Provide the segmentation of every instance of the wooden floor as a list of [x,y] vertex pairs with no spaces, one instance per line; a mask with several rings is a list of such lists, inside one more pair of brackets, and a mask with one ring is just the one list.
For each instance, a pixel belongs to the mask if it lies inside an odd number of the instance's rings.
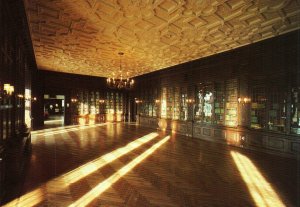
[[[131,124],[109,124],[64,127],[34,131],[32,137],[33,151],[23,173],[23,178],[18,184],[9,186],[4,201],[4,206],[110,206],[136,206],[140,207],[151,206],[186,206],[190,207],[211,206],[299,206],[299,165],[296,160],[241,149],[174,134],[167,138],[170,132],[159,132],[152,129],[144,128]],[[157,137],[152,133],[157,133]]]

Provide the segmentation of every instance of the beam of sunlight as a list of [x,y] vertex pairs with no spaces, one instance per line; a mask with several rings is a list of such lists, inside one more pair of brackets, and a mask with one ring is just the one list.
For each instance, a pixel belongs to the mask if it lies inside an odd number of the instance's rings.
[[65,182],[70,184],[76,182],[82,178],[94,172],[102,167],[107,164],[115,160],[133,150],[136,149],[145,143],[146,143],[158,136],[158,134],[156,133],[151,133],[149,134],[144,136],[130,143],[123,147],[117,149],[113,151],[83,165],[70,172],[69,172],[62,176]]
[[44,197],[44,193],[42,189],[38,188],[39,189],[34,190],[29,193],[28,193],[25,195],[10,202],[9,204],[3,205],[3,207],[21,207],[34,206],[38,204],[42,201],[43,201]]
[[100,195],[109,188],[122,177],[125,175],[150,155],[162,145],[170,139],[170,136],[167,136],[155,144],[150,148],[130,162],[108,178],[100,183],[87,193],[69,206],[70,207],[76,207],[80,206],[81,207],[86,206],[92,201]]
[[[46,189],[52,189],[53,192],[47,192],[49,193],[53,193],[65,190],[68,187],[73,183],[74,183],[94,172],[98,170],[107,164],[135,149],[152,140],[159,135],[157,132],[152,132],[129,143],[123,147],[117,149],[100,157],[85,164],[71,171],[49,181],[37,189],[26,194],[4,205],[4,207],[13,207],[18,206],[22,207],[24,206],[29,207],[34,206],[38,203],[42,201],[46,196],[41,189],[45,188],[46,186],[51,187]],[[36,196],[38,191],[40,196]]]
[[[31,132],[33,134],[42,133],[51,131],[60,130],[71,128],[75,128],[81,125],[69,125],[71,126],[67,126],[57,127],[52,128],[37,130],[35,130]],[[87,126],[86,124],[85,126]]]
[[93,125],[85,126],[79,126],[67,129],[55,130],[46,132],[36,133],[32,134],[36,137],[37,136],[48,136],[58,134],[74,131],[76,131],[84,129],[92,128],[100,126],[104,126],[108,124],[106,123],[102,124]]
[[256,167],[251,160],[244,155],[241,154],[237,152],[231,151],[231,155],[249,191],[253,199],[258,207],[279,207],[286,206],[281,200],[270,184],[263,176]]
[[97,124],[93,124],[79,125],[72,125],[68,126],[56,127],[47,129],[35,130],[30,133],[33,134],[38,134],[48,132],[62,130],[66,129],[79,127],[82,126],[95,126],[93,125],[97,126],[105,124],[109,124],[107,123],[101,123]]

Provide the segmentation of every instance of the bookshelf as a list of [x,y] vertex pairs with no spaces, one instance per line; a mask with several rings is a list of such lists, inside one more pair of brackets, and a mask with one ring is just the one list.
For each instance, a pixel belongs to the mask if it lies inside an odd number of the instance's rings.
[[224,82],[219,82],[221,83],[215,83],[215,88],[214,105],[214,123],[216,124],[220,124],[220,125],[224,124],[225,100],[225,89]]
[[233,127],[237,126],[237,105],[238,93],[237,95],[238,89],[238,83],[237,79],[231,79],[226,81],[226,86],[225,97],[226,101],[225,116],[225,125],[228,126]]

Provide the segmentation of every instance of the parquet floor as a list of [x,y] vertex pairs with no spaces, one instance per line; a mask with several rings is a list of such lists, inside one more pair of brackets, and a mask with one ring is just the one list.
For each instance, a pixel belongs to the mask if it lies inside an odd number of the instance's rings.
[[299,164],[296,159],[290,159],[262,153],[243,150],[224,145],[153,130],[130,124],[115,124],[111,123],[86,126],[72,126],[41,130],[33,132],[32,137],[33,149],[31,157],[25,168],[22,181],[16,185],[10,186],[5,198],[3,206],[51,206],[135,206],[139,207],[154,206],[163,206],[167,207],[180,206],[194,207],[207,206],[295,206],[299,205]]

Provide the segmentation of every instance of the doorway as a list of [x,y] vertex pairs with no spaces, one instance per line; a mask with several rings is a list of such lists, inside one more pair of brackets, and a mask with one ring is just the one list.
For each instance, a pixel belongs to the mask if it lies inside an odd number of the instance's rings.
[[55,127],[64,126],[65,108],[65,96],[63,95],[53,95],[45,94],[44,97],[44,127],[47,128],[51,128]]

